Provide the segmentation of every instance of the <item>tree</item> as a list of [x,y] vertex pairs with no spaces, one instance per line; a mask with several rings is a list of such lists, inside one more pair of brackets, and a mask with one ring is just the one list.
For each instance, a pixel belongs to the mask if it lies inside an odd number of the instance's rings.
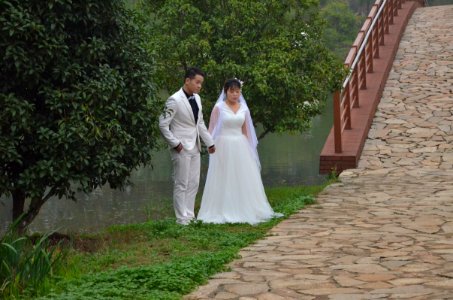
[[318,114],[330,91],[338,86],[344,73],[340,62],[323,44],[321,38],[323,26],[317,2],[309,0],[252,0],[248,1],[236,0],[175,0],[171,1],[159,0],[146,0],[142,11],[148,16],[150,29],[154,33],[149,47],[154,49],[158,58],[157,72],[160,87],[170,91],[177,89],[182,81],[182,74],[187,67],[195,65],[207,72],[202,96],[205,104],[204,112],[208,114],[218,96],[224,81],[229,78],[236,77],[245,82],[243,90],[246,97],[255,122],[262,125],[261,138],[270,132],[292,131],[299,132],[308,129],[312,117]]
[[[2,84],[0,88],[0,195],[8,195],[13,197],[13,220],[23,215],[20,226],[22,230],[33,220],[46,200],[53,196],[74,198],[75,191],[79,190],[87,192],[108,182],[113,189],[123,187],[133,169],[150,161],[151,150],[156,146],[157,120],[161,105],[154,96],[152,83],[153,67],[150,55],[143,46],[145,37],[133,14],[125,9],[122,0],[102,1],[89,0],[83,1],[55,0],[51,1],[5,0],[0,2],[0,80]],[[31,202],[26,210],[26,198]]]
[[340,59],[344,59],[355,39],[363,21],[362,18],[353,13],[345,2],[335,1],[331,1],[324,6],[321,11],[321,16],[326,20],[327,24],[326,29],[323,34],[323,37],[328,48],[335,52]]

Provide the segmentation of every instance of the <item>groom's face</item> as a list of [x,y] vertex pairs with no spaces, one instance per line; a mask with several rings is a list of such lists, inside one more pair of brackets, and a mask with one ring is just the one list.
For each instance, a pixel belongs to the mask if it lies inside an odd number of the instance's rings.
[[194,93],[198,94],[200,91],[201,90],[204,79],[204,77],[200,75],[197,75],[193,78],[186,78],[185,81],[185,90],[189,93]]

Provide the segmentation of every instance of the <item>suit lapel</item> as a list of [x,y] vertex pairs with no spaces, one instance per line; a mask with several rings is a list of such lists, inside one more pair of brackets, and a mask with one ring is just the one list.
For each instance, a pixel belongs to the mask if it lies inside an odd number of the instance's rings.
[[193,114],[192,107],[191,107],[189,102],[184,92],[181,87],[180,94],[180,96],[182,101],[184,105],[188,111],[188,113],[193,123],[194,122],[195,122],[194,116]]
[[202,109],[201,102],[201,100],[199,96],[198,95],[195,97],[196,101],[196,102],[198,106],[198,120],[200,120],[200,113]]

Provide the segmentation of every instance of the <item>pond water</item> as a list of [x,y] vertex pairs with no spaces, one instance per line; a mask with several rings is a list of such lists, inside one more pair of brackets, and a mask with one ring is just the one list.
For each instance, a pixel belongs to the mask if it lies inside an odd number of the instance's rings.
[[[173,216],[172,202],[171,169],[170,155],[166,149],[155,153],[152,167],[141,168],[134,172],[132,178],[133,185],[123,191],[113,190],[106,186],[98,189],[89,194],[77,193],[77,203],[67,199],[50,198],[46,203],[30,227],[31,231],[37,231],[41,232],[55,230],[62,232],[93,232],[114,224],[124,224],[141,222],[150,219],[156,219]],[[321,115],[313,119],[311,130],[307,133],[294,135],[286,134],[270,134],[261,140],[258,149],[262,166],[262,178],[266,187],[285,185],[303,185],[320,184],[326,180],[325,176],[318,174],[319,164],[319,155],[328,133],[332,125],[332,113],[331,100]],[[11,221],[12,199],[0,197],[0,231],[4,231]],[[202,159],[202,174],[200,182],[199,197],[203,189],[208,163],[208,158],[206,154]]]

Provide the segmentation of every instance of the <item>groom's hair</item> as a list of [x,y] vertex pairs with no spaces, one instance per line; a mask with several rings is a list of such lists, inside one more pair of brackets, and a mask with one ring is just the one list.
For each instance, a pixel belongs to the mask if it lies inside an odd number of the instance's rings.
[[187,78],[193,79],[196,75],[199,75],[203,77],[203,78],[205,77],[205,73],[200,69],[196,67],[191,67],[187,69],[185,74],[184,81]]

